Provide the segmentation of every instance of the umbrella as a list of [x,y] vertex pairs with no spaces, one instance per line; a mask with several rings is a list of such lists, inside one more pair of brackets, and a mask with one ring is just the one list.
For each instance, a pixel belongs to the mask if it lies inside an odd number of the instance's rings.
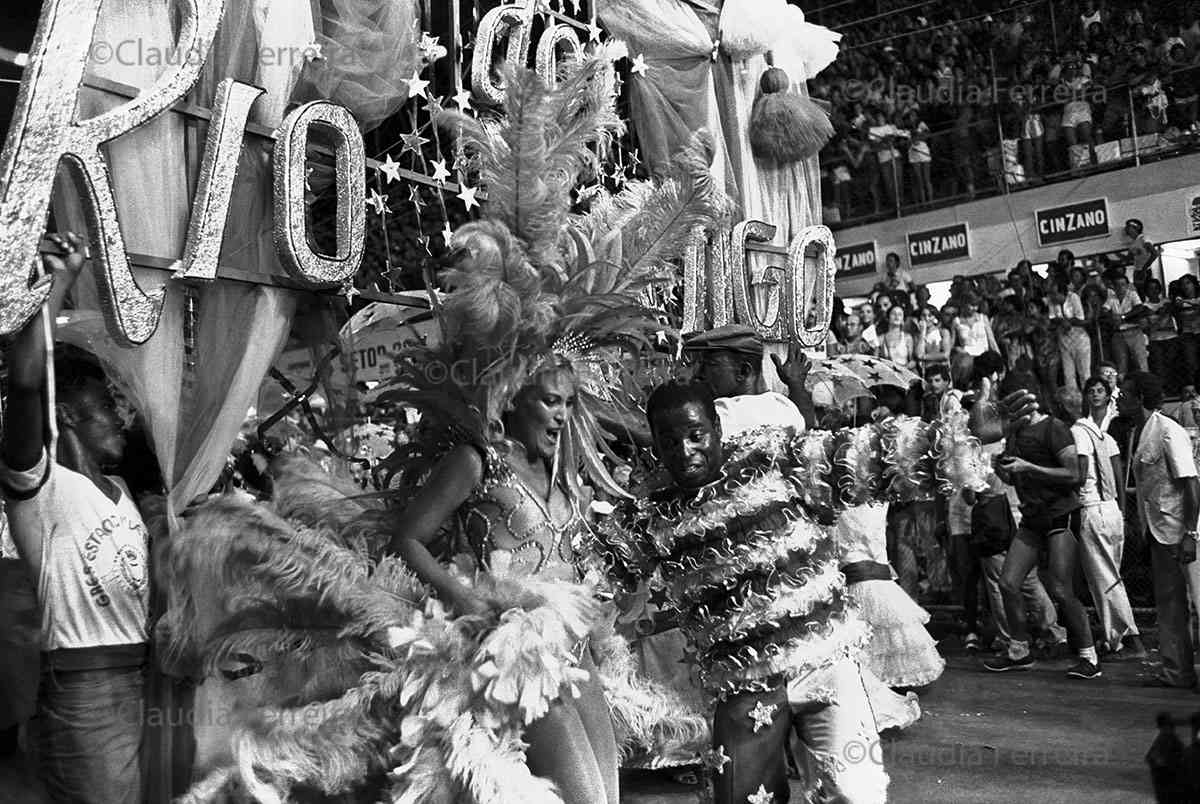
[[843,384],[856,380],[868,389],[886,385],[906,389],[914,382],[921,382],[920,377],[915,373],[891,360],[870,355],[854,354],[845,354],[832,357],[813,359],[809,377],[816,375],[816,380],[826,380],[836,383],[840,377]]
[[854,398],[872,396],[870,389],[865,381],[861,378],[848,366],[826,359],[813,359],[806,381],[806,387],[812,394],[814,404],[824,407],[838,406]]

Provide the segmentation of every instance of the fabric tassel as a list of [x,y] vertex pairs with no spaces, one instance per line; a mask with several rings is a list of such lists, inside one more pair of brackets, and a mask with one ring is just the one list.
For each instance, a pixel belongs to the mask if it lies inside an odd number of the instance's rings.
[[760,93],[753,106],[749,126],[749,141],[755,158],[781,166],[801,161],[815,156],[834,134],[833,126],[826,112],[809,98],[790,91],[790,79],[782,69],[773,66],[765,72],[760,81]]

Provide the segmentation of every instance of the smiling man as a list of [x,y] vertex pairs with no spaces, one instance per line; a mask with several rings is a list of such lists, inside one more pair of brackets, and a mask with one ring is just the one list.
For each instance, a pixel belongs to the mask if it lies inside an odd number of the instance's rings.
[[[717,804],[788,801],[785,749],[794,721],[803,737],[815,776],[808,781],[836,800],[863,804],[886,800],[887,779],[878,750],[876,728],[855,656],[867,628],[847,601],[836,545],[828,528],[820,527],[804,509],[801,490],[787,478],[797,464],[790,447],[797,431],[789,427],[766,427],[726,441],[715,401],[707,385],[672,382],[657,388],[648,401],[647,413],[656,454],[671,477],[671,485],[649,498],[622,507],[603,523],[597,550],[616,568],[615,576],[631,589],[653,565],[664,580],[668,608],[686,636],[702,685],[717,702],[713,717],[713,750],[706,760],[713,771]],[[788,681],[801,678],[810,692],[796,716],[788,694]]]

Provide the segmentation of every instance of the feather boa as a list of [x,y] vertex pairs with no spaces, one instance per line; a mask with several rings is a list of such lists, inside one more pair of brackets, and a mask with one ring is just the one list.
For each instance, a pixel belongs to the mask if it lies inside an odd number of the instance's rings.
[[[216,673],[227,658],[244,654],[263,664],[260,698],[240,701],[230,720],[228,766],[213,768],[188,794],[190,802],[215,801],[234,788],[261,802],[281,802],[301,788],[331,796],[386,787],[389,801],[490,804],[559,804],[560,799],[549,781],[533,776],[525,764],[522,732],[557,700],[572,694],[589,673],[578,667],[577,648],[594,626],[598,612],[590,586],[482,576],[476,580],[478,594],[492,605],[490,615],[453,618],[435,601],[423,599],[423,591],[393,558],[376,561],[347,545],[326,527],[311,528],[282,519],[263,506],[232,499],[216,499],[199,508],[166,548],[166,571],[176,595],[164,636],[168,652],[195,652],[205,673]],[[297,510],[314,510],[302,489],[311,477],[281,495]]]

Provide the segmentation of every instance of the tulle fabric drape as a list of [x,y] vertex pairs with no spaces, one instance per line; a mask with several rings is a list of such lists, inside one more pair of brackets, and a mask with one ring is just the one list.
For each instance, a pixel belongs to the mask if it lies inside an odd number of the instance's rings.
[[[166,285],[166,301],[158,330],[146,344],[131,348],[117,346],[102,332],[96,288],[88,275],[81,282],[73,321],[59,328],[63,339],[87,347],[102,359],[142,412],[170,493],[168,504],[172,516],[212,485],[266,373],[289,331],[295,301],[292,292],[245,283],[218,282],[194,290],[194,312],[189,314],[185,290],[162,270],[134,269],[143,289]],[[143,127],[115,140],[106,147],[124,236],[130,252],[170,258],[181,254],[189,214],[192,189],[204,145],[204,129],[186,125],[178,115],[165,114]],[[273,127],[280,122],[304,61],[263,56],[267,53],[302,53],[315,38],[309,0],[227,0],[217,39],[191,99],[209,107],[218,81],[230,76],[267,89],[251,111],[250,120]],[[271,183],[269,150],[250,137],[240,157],[220,263],[253,273],[282,274],[271,241]],[[105,0],[95,37],[113,42],[139,37],[146,47],[170,47],[176,8],[156,0]],[[91,65],[91,73],[137,87],[147,87],[162,67],[112,62]],[[76,193],[62,181],[54,209],[60,228],[86,228]],[[89,91],[82,100],[80,114],[86,118],[115,105],[120,98]],[[185,353],[185,323],[194,314],[192,367]]]
[[406,81],[422,63],[422,54],[419,48],[421,11],[420,0],[319,0],[315,41],[320,47],[321,58],[307,64],[295,93],[296,100],[327,99],[348,107],[364,133],[375,128],[402,105],[409,95]]

